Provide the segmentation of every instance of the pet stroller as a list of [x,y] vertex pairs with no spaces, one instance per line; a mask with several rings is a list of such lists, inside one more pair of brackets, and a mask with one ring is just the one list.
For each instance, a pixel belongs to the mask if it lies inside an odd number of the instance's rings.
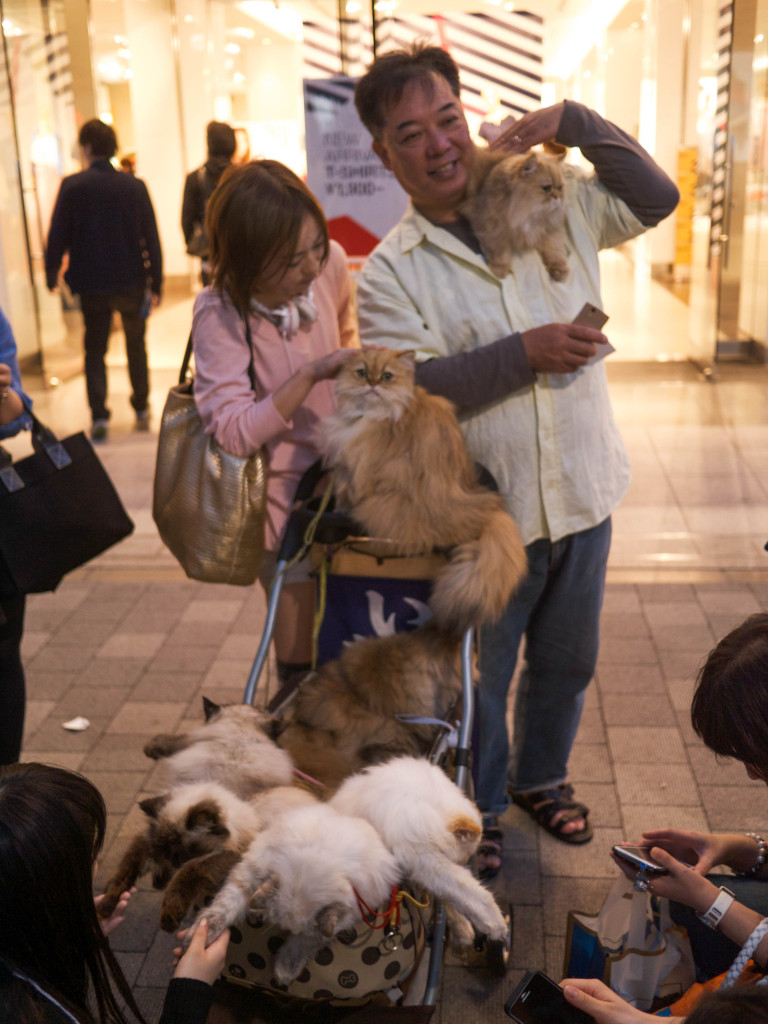
[[[397,632],[420,625],[428,616],[428,600],[432,577],[446,558],[441,553],[422,557],[396,555],[388,542],[364,537],[359,525],[334,509],[329,487],[323,499],[315,496],[325,472],[319,461],[307,470],[297,488],[293,509],[278,557],[276,578],[269,600],[263,634],[245,688],[243,703],[253,703],[257,687],[268,658],[282,586],[284,568],[309,549],[318,585],[319,624],[315,636],[316,662],[318,666],[337,657],[345,641],[384,632]],[[368,917],[362,909],[362,925],[355,936],[337,936],[323,954],[333,960],[340,946],[344,956],[337,962],[348,963],[351,949],[356,946],[382,972],[381,987],[395,1000],[401,981],[407,985],[406,1003],[433,1007],[436,1001],[447,934],[446,912],[440,901],[433,901],[428,919],[406,898],[398,909],[397,927],[393,929],[394,907]],[[470,767],[474,700],[474,629],[467,629],[460,640],[461,696],[446,720],[413,718],[413,724],[432,726],[434,741],[426,753],[431,762],[447,769],[458,786],[468,794],[471,788]],[[300,998],[335,998],[349,1005],[355,994],[352,979],[360,974],[360,953],[346,971],[333,975],[346,991],[333,993],[316,977],[299,977],[287,991]],[[235,947],[226,967],[229,978],[253,988],[268,983],[269,971],[263,954]],[[507,910],[508,932],[506,942],[476,934],[473,965],[484,966],[495,975],[506,974],[511,938],[511,907]],[[278,718],[292,698],[280,692],[267,705]],[[495,489],[493,478],[478,465],[481,482]],[[390,915],[382,935],[373,919]]]

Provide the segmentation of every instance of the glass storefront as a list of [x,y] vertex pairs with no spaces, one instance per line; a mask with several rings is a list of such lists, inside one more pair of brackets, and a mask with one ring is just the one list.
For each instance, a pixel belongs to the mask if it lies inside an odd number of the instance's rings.
[[[768,81],[767,0],[735,0],[742,50],[749,22],[749,74],[738,79],[747,90],[740,115],[733,106],[730,129],[716,121],[722,112],[718,91],[723,6],[712,0],[635,0],[607,3],[582,0],[565,19],[556,0],[544,0],[529,12],[501,0],[484,0],[468,12],[457,7],[432,16],[425,0],[345,1],[344,9],[300,0],[16,0],[3,4],[3,83],[0,172],[0,302],[14,325],[26,366],[41,365],[47,378],[63,378],[80,369],[80,315],[44,286],[42,254],[49,216],[61,176],[79,169],[76,128],[92,115],[114,123],[120,145],[118,157],[130,156],[149,189],[158,218],[169,288],[190,290],[196,283],[196,266],[185,254],[179,219],[184,176],[205,159],[205,124],[213,118],[233,123],[239,134],[239,157],[269,155],[306,174],[302,80],[341,74],[359,75],[375,45],[379,51],[425,34],[449,48],[462,69],[465,104],[473,126],[565,97],[582,100],[639,137],[674,178],[684,149],[692,161],[691,204],[650,236],[641,255],[648,268],[669,267],[690,279],[691,355],[716,355],[725,335],[727,272],[712,262],[712,194],[718,186],[714,165],[718,144],[742,147],[744,172],[730,176],[730,227],[738,220],[742,241],[731,240],[730,257],[740,281],[734,334],[765,345],[768,299],[758,286],[766,256],[768,225],[765,122]],[[732,137],[741,117],[744,137]],[[369,21],[372,5],[377,19],[375,33]]]

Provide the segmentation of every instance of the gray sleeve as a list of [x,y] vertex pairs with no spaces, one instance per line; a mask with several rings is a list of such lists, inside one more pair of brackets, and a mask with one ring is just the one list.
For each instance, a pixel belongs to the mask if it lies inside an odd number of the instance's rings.
[[592,164],[601,183],[624,202],[647,228],[655,226],[674,210],[679,200],[679,193],[676,185],[634,138],[581,103],[566,100],[556,142],[569,147],[577,147]]
[[430,392],[447,398],[454,403],[458,412],[468,412],[505,397],[514,392],[532,384],[537,376],[531,368],[519,333],[514,333],[497,341],[473,350],[431,360],[416,365],[416,383]]

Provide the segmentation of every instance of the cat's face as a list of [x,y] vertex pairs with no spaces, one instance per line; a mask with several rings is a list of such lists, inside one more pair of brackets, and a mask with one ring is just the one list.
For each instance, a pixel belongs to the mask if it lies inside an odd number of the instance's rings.
[[224,847],[229,836],[222,808],[212,799],[199,800],[179,812],[177,807],[166,795],[141,801],[140,805],[149,819],[149,835],[150,857],[153,863],[152,882],[156,889],[163,889],[177,869],[189,860],[218,851]]
[[412,352],[399,352],[384,348],[369,348],[360,350],[359,354],[347,360],[340,371],[336,383],[336,391],[341,411],[356,418],[361,416],[384,419],[398,419],[413,395],[414,381],[414,358]]
[[564,184],[562,172],[556,159],[531,154],[523,158],[514,157],[499,164],[499,170],[507,170],[511,186],[515,188],[515,202],[527,201],[531,206],[531,212],[544,208],[551,209],[562,204]]

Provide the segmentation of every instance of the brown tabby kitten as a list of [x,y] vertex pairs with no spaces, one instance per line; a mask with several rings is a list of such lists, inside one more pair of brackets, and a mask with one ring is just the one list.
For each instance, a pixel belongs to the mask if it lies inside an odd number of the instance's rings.
[[298,768],[332,788],[367,764],[382,762],[397,754],[425,754],[435,737],[435,726],[403,722],[394,717],[402,713],[444,719],[461,692],[460,653],[458,644],[441,633],[432,623],[411,631],[384,637],[369,637],[348,645],[337,659],[325,664],[301,683],[295,703],[287,714],[287,726],[278,738],[278,744],[287,750]]
[[372,537],[390,539],[402,554],[424,554],[436,548],[451,549],[447,565],[435,577],[430,604],[436,624],[450,635],[458,635],[468,626],[494,621],[499,617],[526,570],[526,555],[517,527],[505,510],[500,496],[481,487],[450,402],[414,384],[414,353],[371,347],[345,362],[336,380],[337,412],[321,422],[320,448],[333,473],[337,504],[355,518]]
[[558,158],[539,153],[512,154],[476,147],[466,199],[458,209],[469,221],[478,238],[491,271],[501,279],[509,273],[513,253],[529,249],[538,250],[551,277],[556,281],[563,281],[569,274],[564,229],[565,215],[563,175]]

